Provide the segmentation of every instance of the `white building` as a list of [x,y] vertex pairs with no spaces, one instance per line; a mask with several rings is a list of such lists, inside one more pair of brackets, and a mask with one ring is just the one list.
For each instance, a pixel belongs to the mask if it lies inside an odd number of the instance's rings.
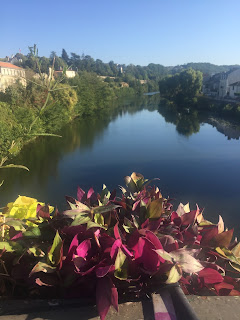
[[5,92],[6,88],[11,85],[15,83],[18,79],[22,85],[26,86],[26,78],[25,71],[24,69],[7,62],[1,62],[0,60],[0,91],[1,91]]
[[[66,73],[65,74],[66,78],[74,78],[76,75],[76,71],[70,70],[66,70]],[[63,70],[58,70],[60,71],[54,71],[54,77],[56,78],[63,75]]]
[[[230,96],[230,88],[232,85],[233,84],[240,81],[240,68],[238,69],[229,71],[221,74],[221,76],[219,84],[219,97],[222,98],[229,96]],[[233,96],[233,97],[237,98],[234,96]]]
[[240,81],[233,83],[229,86],[229,97],[233,98],[240,97]]

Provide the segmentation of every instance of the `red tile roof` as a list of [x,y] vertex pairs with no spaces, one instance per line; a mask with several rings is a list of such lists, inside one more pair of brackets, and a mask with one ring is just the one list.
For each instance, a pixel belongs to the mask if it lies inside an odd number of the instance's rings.
[[4,62],[0,61],[0,67],[8,68],[17,69],[23,69],[19,67],[10,63],[6,62]]

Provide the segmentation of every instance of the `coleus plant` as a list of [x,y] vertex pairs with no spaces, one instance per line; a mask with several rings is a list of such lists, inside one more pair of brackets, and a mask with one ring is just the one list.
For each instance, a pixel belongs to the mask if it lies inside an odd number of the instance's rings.
[[233,237],[233,230],[226,230],[221,215],[216,225],[204,219],[202,210],[197,206],[195,210],[190,210],[189,205],[180,204],[174,212],[169,198],[164,198],[159,190],[140,174],[133,173],[125,178],[126,188],[120,186],[121,196],[117,196],[116,190],[110,192],[104,184],[101,194],[96,194],[92,188],[86,193],[78,186],[77,198],[66,196],[69,208],[62,213],[50,206],[28,197],[20,197],[14,202],[7,205],[3,210],[1,218],[2,240],[0,244],[0,291],[3,296],[15,295],[33,297],[77,297],[95,299],[101,319],[104,319],[111,305],[118,311],[118,296],[129,298],[136,297],[156,291],[160,286],[179,282],[186,294],[240,295],[240,244]]

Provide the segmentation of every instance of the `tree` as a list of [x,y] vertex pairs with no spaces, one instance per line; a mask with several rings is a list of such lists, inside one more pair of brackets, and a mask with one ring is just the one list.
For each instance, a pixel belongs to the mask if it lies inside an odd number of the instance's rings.
[[193,101],[193,98],[200,93],[202,85],[202,74],[200,71],[196,71],[192,69],[188,69],[181,72],[173,76],[169,76],[163,79],[159,83],[159,88],[161,95],[168,98],[173,100],[179,104],[182,104]]
[[62,56],[61,56],[64,61],[68,64],[69,62],[69,57],[65,49],[62,49]]

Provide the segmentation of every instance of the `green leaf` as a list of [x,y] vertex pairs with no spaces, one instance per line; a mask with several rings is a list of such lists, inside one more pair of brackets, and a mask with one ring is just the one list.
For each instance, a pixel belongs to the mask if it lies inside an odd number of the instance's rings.
[[45,255],[45,254],[40,248],[34,247],[32,247],[28,249],[30,253],[31,253],[36,257],[44,257]]
[[41,232],[39,228],[40,227],[31,227],[33,228],[29,228],[29,230],[28,230],[24,233],[23,234],[24,237],[33,238],[37,238],[41,236]]
[[101,228],[107,230],[107,227],[106,227],[102,225],[100,225],[92,221],[88,221],[87,226],[87,230],[94,227]]
[[121,268],[124,263],[126,259],[126,256],[120,248],[119,247],[118,252],[115,262],[115,270],[119,269],[120,268]]
[[92,209],[93,214],[104,213],[108,212],[120,207],[119,205],[110,204],[106,206],[94,207]]
[[164,250],[162,249],[157,249],[159,250],[155,250],[159,256],[163,258],[165,260],[171,262],[173,261],[173,259],[171,255],[172,254],[170,254]]
[[19,220],[8,218],[6,218],[6,222],[1,224],[0,226],[5,225],[3,224],[14,227],[15,230],[17,231],[21,230],[22,231],[26,231],[25,227],[23,226],[23,222]]
[[105,184],[103,184],[103,188],[101,194],[101,202],[104,202],[102,201],[106,199],[109,200],[111,194],[107,188]]
[[80,215],[75,218],[71,225],[71,226],[75,226],[85,224],[89,222],[90,221],[91,221],[90,217],[88,215],[84,214],[85,215]]
[[168,278],[166,282],[168,284],[176,283],[177,282],[181,279],[182,275],[182,273],[181,269],[178,265],[174,265],[171,269],[168,275]]
[[53,244],[48,254],[48,258],[52,265],[56,266],[60,263],[62,256],[62,249],[63,243],[61,238],[58,232],[57,230],[57,232],[54,239]]
[[72,210],[66,210],[64,213],[64,215],[68,216],[72,218],[79,215],[89,213],[90,211],[88,207],[88,210],[84,211],[76,209]]
[[23,248],[18,242],[12,241],[6,242],[2,241],[1,243],[0,241],[0,250],[3,250],[5,248],[6,251],[9,252],[20,252],[24,249]]
[[148,215],[150,219],[159,219],[161,216],[163,212],[163,198],[159,198],[159,199],[154,200],[148,205],[147,210]]
[[103,226],[104,224],[104,216],[103,218],[102,214],[98,213],[94,215],[94,219],[95,223],[96,223]]
[[131,193],[135,193],[137,191],[137,187],[135,183],[131,177],[127,176],[124,178],[125,182],[125,183],[127,187]]
[[43,262],[38,262],[34,267],[30,273],[29,276],[30,276],[35,273],[40,272],[49,273],[53,273],[56,269],[56,267]]
[[240,264],[237,264],[233,262],[229,262],[229,263],[232,267],[233,268],[239,272],[240,272]]
[[126,280],[128,275],[127,272],[127,262],[126,255],[122,252],[123,251],[119,248],[117,256],[115,262],[115,269],[114,276],[119,279],[122,280]]
[[238,258],[240,258],[240,243],[239,243],[232,249],[232,253]]
[[28,171],[30,170],[25,166],[21,165],[8,164],[10,165],[5,165],[0,167],[0,169],[11,168],[17,168],[24,169]]

